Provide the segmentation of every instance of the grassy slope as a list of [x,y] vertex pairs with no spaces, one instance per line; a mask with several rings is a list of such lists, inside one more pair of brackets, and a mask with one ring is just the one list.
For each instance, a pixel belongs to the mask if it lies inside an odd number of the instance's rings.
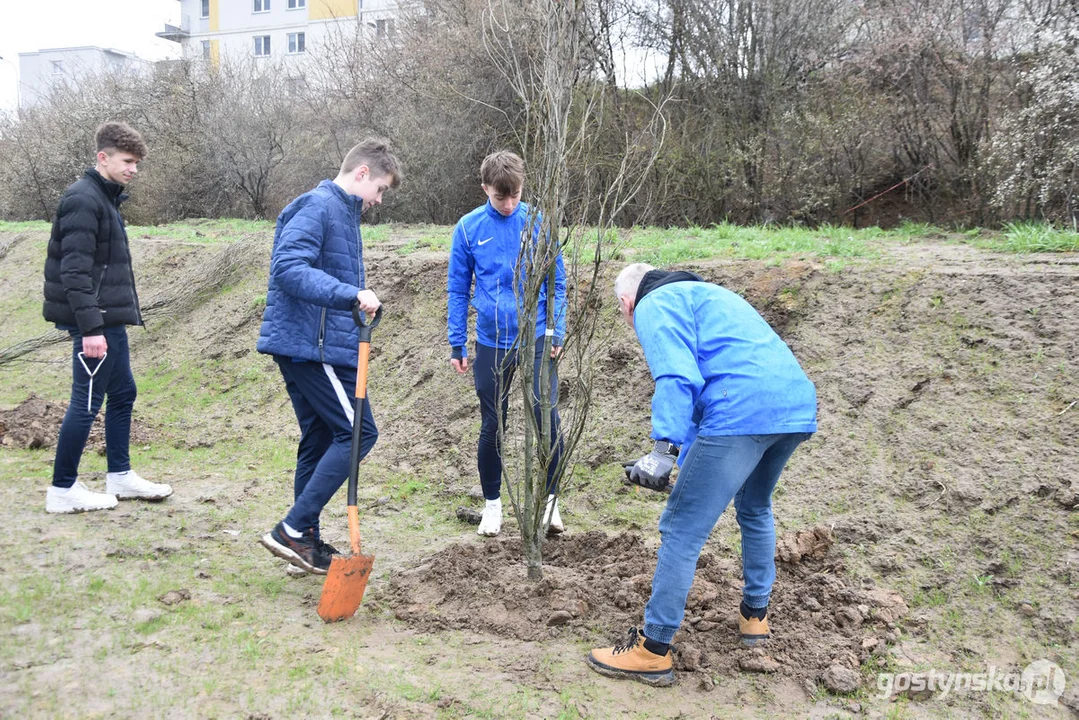
[[[133,449],[133,463],[151,477],[174,483],[179,496],[162,507],[126,504],[107,516],[48,517],[39,509],[51,462],[49,452],[4,449],[0,461],[4,522],[28,539],[0,562],[8,581],[0,594],[0,714],[225,717],[241,715],[347,715],[356,710],[393,717],[650,716],[657,712],[756,714],[768,706],[799,715],[845,711],[824,697],[804,702],[755,677],[719,678],[724,690],[678,697],[636,686],[627,689],[593,681],[577,661],[590,639],[563,634],[544,647],[515,648],[483,638],[417,635],[395,620],[377,592],[380,581],[448,542],[471,536],[445,510],[466,503],[471,449],[463,444],[457,456],[411,468],[391,451],[376,453],[365,466],[361,502],[376,506],[364,515],[371,549],[380,557],[370,597],[356,623],[327,628],[312,620],[320,585],[315,579],[290,580],[253,542],[279,513],[290,476],[295,429],[273,365],[249,349],[252,328],[261,310],[270,224],[196,220],[163,228],[131,228],[140,267],[151,278],[197,266],[240,235],[253,242],[253,263],[189,314],[131,333],[140,394],[137,415],[152,429],[153,442]],[[877,263],[882,245],[914,244],[932,228],[853,231],[843,228],[774,231],[723,226],[708,229],[636,230],[620,235],[617,257],[663,264],[718,257],[820,262],[834,273],[849,263]],[[0,348],[48,329],[39,315],[40,264],[48,227],[38,224],[0,224],[8,278],[0,303],[8,321],[0,329]],[[925,645],[940,650],[976,644],[982,616],[994,605],[985,575],[970,575],[956,587],[922,589],[915,571],[902,589],[914,609],[932,619]],[[610,462],[599,467],[566,519],[579,528],[652,528],[661,505],[653,495],[616,496],[618,468]],[[0,369],[0,404],[8,408],[33,392],[55,401],[65,399],[67,347],[55,346]],[[408,378],[393,374],[409,354],[441,355],[441,338],[431,338],[432,348],[404,348],[390,327],[382,337],[386,361],[373,370],[372,384],[383,388],[381,424],[391,429],[413,391]],[[367,243],[404,258],[445,247],[449,228],[383,226],[366,230]],[[836,496],[787,514],[792,527],[858,514]],[[1007,250],[1031,244],[1007,234],[948,235],[950,241]],[[471,403],[469,386],[442,381],[424,388],[444,403]],[[918,705],[875,702],[871,685],[857,700],[895,716],[923,715]],[[993,695],[973,712],[1032,713],[1036,708]],[[438,293],[428,286],[407,311],[428,316],[440,311]],[[874,576],[872,549],[847,548],[855,571]],[[926,560],[926,572],[946,573],[963,561],[946,553]],[[104,458],[88,453],[82,469],[93,485],[104,471]],[[1045,653],[1040,639],[1021,634],[1009,652]],[[156,599],[177,588],[189,590],[193,598],[170,608]],[[716,544],[736,549],[736,535],[730,523],[717,531]],[[1062,233],[1046,241],[1058,249],[1079,249],[1075,236]],[[626,427],[623,436],[606,439],[616,447],[632,446],[640,428]],[[926,532],[945,537],[956,531],[944,517]],[[476,672],[494,685],[494,692],[468,684]],[[343,512],[333,503],[327,525],[343,525]],[[993,523],[983,512],[969,518],[971,528]],[[528,683],[505,668],[526,665]],[[1013,577],[1029,570],[1022,565],[1001,570]],[[146,679],[117,683],[137,669]],[[1018,540],[1036,546],[1045,540],[1028,535]],[[963,705],[945,708],[952,715],[965,716]],[[1021,505],[1015,512],[1037,513],[1036,505]],[[461,434],[475,437],[467,420]]]

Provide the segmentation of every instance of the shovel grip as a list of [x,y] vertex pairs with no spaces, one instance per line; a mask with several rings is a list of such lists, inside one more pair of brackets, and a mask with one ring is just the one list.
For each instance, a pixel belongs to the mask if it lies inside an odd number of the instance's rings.
[[354,301],[352,307],[352,313],[354,321],[359,330],[360,342],[370,342],[371,336],[371,331],[380,323],[384,306],[380,305],[372,319],[368,321],[364,312],[360,310],[359,301]]

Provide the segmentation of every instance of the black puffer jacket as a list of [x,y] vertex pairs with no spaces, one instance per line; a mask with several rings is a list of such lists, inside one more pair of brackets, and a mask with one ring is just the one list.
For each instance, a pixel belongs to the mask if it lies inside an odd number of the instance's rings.
[[126,231],[118,208],[127,196],[123,192],[124,186],[106,179],[92,167],[82,178],[68,187],[61,199],[53,225],[45,267],[44,300],[43,314],[47,321],[78,327],[81,335],[99,335],[105,326],[142,325]]

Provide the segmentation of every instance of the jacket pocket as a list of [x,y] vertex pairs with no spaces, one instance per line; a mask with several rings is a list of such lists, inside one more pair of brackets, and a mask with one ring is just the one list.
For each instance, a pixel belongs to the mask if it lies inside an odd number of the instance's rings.
[[101,302],[100,293],[105,283],[108,267],[108,262],[101,267],[101,270],[96,281],[92,281],[92,294],[100,307]]

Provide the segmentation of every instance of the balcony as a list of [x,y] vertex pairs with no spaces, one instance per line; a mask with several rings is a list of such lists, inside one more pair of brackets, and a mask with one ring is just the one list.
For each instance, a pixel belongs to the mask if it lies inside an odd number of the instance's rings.
[[154,33],[157,37],[180,43],[190,37],[190,19],[188,15],[182,15],[179,27],[166,22],[164,31]]

